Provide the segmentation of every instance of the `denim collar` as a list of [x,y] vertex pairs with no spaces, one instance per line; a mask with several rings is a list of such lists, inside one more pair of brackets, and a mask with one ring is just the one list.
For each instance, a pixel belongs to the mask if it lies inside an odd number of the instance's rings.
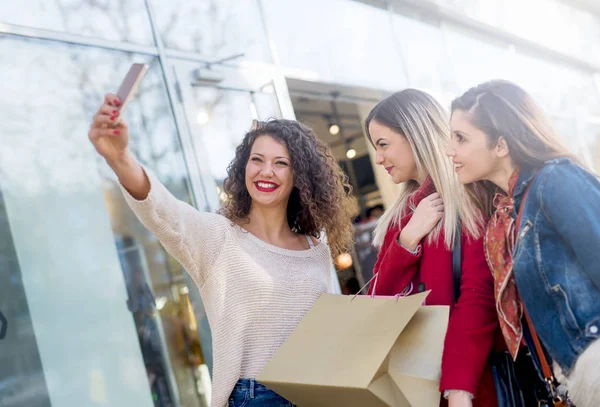
[[[514,215],[516,216],[522,200],[523,196],[529,185],[533,180],[536,175],[541,169],[536,168],[532,167],[521,167],[519,175],[515,188],[513,196],[515,204],[514,207]],[[550,164],[562,164],[567,163],[572,161],[569,158],[562,157],[549,160],[544,163],[544,167]]]
[[538,169],[531,167],[521,167],[518,178],[517,183],[514,190],[513,197],[516,203],[520,199],[525,192],[529,184],[537,173]]

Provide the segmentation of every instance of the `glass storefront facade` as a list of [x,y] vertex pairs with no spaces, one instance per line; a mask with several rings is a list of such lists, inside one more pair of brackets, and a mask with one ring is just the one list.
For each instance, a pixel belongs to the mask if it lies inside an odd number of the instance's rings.
[[[236,146],[253,119],[295,116],[286,79],[312,82],[315,88],[368,88],[383,94],[409,86],[428,90],[445,104],[472,85],[493,78],[511,79],[529,90],[551,114],[572,149],[600,170],[600,16],[558,0],[538,0],[527,6],[511,2],[472,0],[401,1],[307,0],[177,0],[27,1],[0,4],[0,86],[2,90],[0,130],[0,407],[151,406],[195,407],[209,405],[212,359],[210,331],[198,291],[185,271],[138,221],[124,202],[114,175],[94,151],[86,136],[90,121],[105,93],[114,92],[132,62],[145,62],[151,67],[126,115],[130,127],[134,154],[180,199],[211,212],[219,209],[222,183]],[[546,21],[535,30],[528,22],[539,19],[542,8]],[[358,101],[362,115],[372,100]],[[552,29],[560,22],[563,31]]]

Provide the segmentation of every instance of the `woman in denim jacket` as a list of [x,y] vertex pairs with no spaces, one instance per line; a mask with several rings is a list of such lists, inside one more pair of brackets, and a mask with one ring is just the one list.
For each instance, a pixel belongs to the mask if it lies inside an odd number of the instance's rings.
[[[525,308],[542,343],[552,360],[556,377],[567,387],[570,398],[578,407],[599,406],[600,401],[600,182],[580,161],[561,144],[546,115],[526,92],[509,81],[491,81],[471,89],[452,103],[452,138],[447,153],[452,158],[461,184],[488,180],[491,219],[486,232],[486,254],[495,279],[496,306],[502,332],[511,355],[516,358],[523,339],[523,312]],[[520,209],[522,213],[518,231],[513,230]]]

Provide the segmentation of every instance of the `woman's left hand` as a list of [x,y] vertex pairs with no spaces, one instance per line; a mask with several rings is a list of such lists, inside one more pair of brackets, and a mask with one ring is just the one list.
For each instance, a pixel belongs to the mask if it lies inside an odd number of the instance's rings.
[[453,393],[448,397],[448,407],[471,407],[473,406],[471,397],[469,393],[464,391],[457,391]]

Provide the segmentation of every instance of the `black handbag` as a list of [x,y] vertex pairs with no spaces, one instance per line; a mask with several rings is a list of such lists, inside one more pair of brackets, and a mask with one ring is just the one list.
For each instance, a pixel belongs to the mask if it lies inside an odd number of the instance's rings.
[[546,386],[543,380],[540,376],[538,370],[535,366],[532,355],[527,348],[520,350],[516,361],[513,361],[512,357],[508,351],[500,352],[493,352],[490,356],[490,361],[498,402],[498,406],[505,407],[551,406]]
[[532,406],[547,407],[573,407],[572,403],[567,396],[559,393],[558,384],[552,374],[547,357],[527,316],[523,324],[525,342],[534,346],[526,347],[520,350],[515,362],[508,351],[491,353],[490,360],[499,407],[528,407]]

